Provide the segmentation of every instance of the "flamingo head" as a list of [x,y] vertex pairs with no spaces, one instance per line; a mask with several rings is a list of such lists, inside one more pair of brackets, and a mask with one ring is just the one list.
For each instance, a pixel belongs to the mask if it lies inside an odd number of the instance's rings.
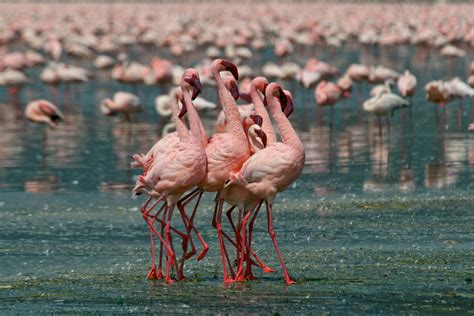
[[282,107],[282,110],[284,113],[286,117],[288,117],[292,114],[294,110],[293,101],[293,97],[290,91],[286,90],[284,90],[284,94],[286,95],[287,100],[287,104],[285,108],[283,109]]
[[221,59],[217,59],[212,62],[211,69],[212,69],[218,72],[224,71],[228,71],[232,74],[237,82],[239,78],[237,66],[233,63],[229,61]]
[[282,88],[280,84],[274,82],[269,84],[266,90],[265,94],[265,98],[268,99],[269,97],[273,97],[278,99],[280,103],[282,111],[284,111],[287,106],[288,102],[288,99]]
[[186,69],[182,76],[182,88],[185,89],[191,89],[193,90],[192,99],[193,100],[201,93],[202,89],[202,83],[201,85],[199,74],[197,70],[192,68],[187,68],[189,69]]
[[259,91],[263,94],[264,97],[263,102],[266,107],[267,103],[265,92],[268,85],[268,80],[264,77],[257,77],[253,79],[251,84]]
[[474,123],[470,123],[469,127],[468,128],[469,131],[474,131]]
[[251,114],[249,117],[251,118],[254,123],[255,124],[259,125],[261,127],[263,123],[263,118],[259,115],[255,114]]
[[110,106],[113,102],[112,99],[108,98],[106,98],[100,102],[100,107],[102,114],[107,115],[111,115],[116,114],[111,110]]
[[252,133],[254,133],[260,138],[261,142],[263,145],[263,147],[266,147],[267,141],[267,137],[265,133],[262,129],[263,122],[263,118],[259,115],[255,114],[252,114],[248,117],[250,117],[254,124],[250,127],[252,127]]
[[224,79],[224,83],[226,87],[231,93],[231,94],[235,101],[236,101],[239,99],[240,95],[237,83],[234,77],[232,76],[226,76]]
[[[253,124],[249,129],[249,135],[250,141],[254,144],[253,148],[254,147],[261,149],[265,148],[267,144],[267,138],[266,134],[262,129],[262,127],[256,124]],[[258,145],[258,143],[259,142],[262,144]]]

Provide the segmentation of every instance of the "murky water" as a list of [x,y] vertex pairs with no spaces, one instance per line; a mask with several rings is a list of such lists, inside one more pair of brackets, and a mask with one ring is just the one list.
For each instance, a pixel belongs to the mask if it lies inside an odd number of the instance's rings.
[[[442,60],[436,52],[414,47],[381,50],[348,45],[338,51],[320,48],[316,51],[303,49],[289,59],[302,63],[313,53],[343,70],[352,62],[381,63],[399,70],[408,67],[418,77],[419,87],[413,102],[413,127],[411,131],[407,113],[403,121],[399,112],[392,118],[390,135],[384,130],[381,139],[376,119],[358,111],[356,89],[353,99],[335,106],[333,128],[329,127],[330,110],[316,111],[312,90],[305,90],[297,83],[285,82],[295,93],[296,109],[292,119],[306,147],[307,159],[304,173],[294,185],[278,197],[275,207],[275,224],[281,248],[289,270],[299,283],[290,287],[285,286],[263,217],[256,223],[254,247],[266,263],[278,271],[267,275],[256,270],[257,281],[225,287],[223,283],[216,232],[211,228],[212,196],[206,196],[196,222],[211,249],[201,264],[191,259],[185,271],[188,281],[170,286],[145,279],[149,263],[148,232],[138,210],[142,199],[132,200],[130,190],[137,172],[128,168],[131,154],[146,151],[156,140],[167,122],[156,115],[151,101],[163,88],[137,87],[148,112],[136,116],[131,135],[120,118],[102,117],[97,106],[99,100],[119,89],[135,89],[110,82],[106,73],[99,73],[95,80],[80,87],[74,96],[66,96],[65,124],[48,133],[46,144],[42,142],[42,128],[15,118],[15,111],[4,93],[0,113],[0,310],[14,312],[173,312],[325,313],[474,312],[474,211],[474,135],[466,131],[468,123],[474,120],[471,100],[465,100],[460,126],[457,117],[458,103],[447,104],[445,129],[436,124],[434,107],[426,101],[422,87],[429,80],[466,75],[468,63],[463,60]],[[34,81],[22,91],[22,98],[53,97],[55,93]],[[204,113],[202,117],[208,129],[212,130],[215,113]],[[153,52],[134,48],[132,55],[148,60]],[[269,51],[251,61],[255,65],[274,59]],[[201,57],[193,55],[181,61],[192,65]],[[209,87],[204,95],[215,99],[215,92]],[[367,98],[369,86],[363,86],[363,96]],[[40,70],[34,69],[28,72],[34,78]],[[471,60],[474,54],[471,49],[466,60]],[[89,62],[73,61],[89,67]]]

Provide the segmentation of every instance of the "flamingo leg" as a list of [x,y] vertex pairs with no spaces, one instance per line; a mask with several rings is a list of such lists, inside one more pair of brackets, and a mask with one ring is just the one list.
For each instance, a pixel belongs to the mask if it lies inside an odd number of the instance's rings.
[[287,285],[290,285],[295,283],[295,282],[289,275],[285,266],[283,259],[279,250],[279,247],[276,238],[276,234],[273,227],[272,216],[272,206],[267,200],[266,202],[267,217],[268,227],[268,232],[272,240],[280,262],[283,272]]
[[[235,208],[235,206],[229,209],[226,214],[231,224],[231,226],[236,237],[237,243],[226,234],[228,233],[223,232],[225,238],[236,248],[238,257],[240,254],[240,250],[241,246],[239,243],[237,231],[232,219],[232,212]],[[251,259],[249,255],[247,255],[247,259],[252,265],[261,267],[265,273],[274,272],[276,271],[265,265],[261,259],[257,255],[250,247],[246,253],[253,256],[257,262]],[[251,240],[253,225],[257,214],[262,202],[258,203],[258,208],[252,219],[250,223],[249,234]],[[236,261],[238,262],[239,257]]]
[[171,255],[167,254],[165,273],[165,280],[168,284],[172,284],[174,282],[173,281],[170,275],[174,265],[177,271],[179,280],[180,280],[185,277],[181,275],[180,275],[177,263],[175,259],[174,258],[174,249],[172,241],[171,233],[171,229],[170,229],[174,206],[168,206],[167,208],[168,216],[165,228],[165,232],[166,240],[167,241],[173,255]]
[[[222,199],[218,198],[216,202],[216,210],[217,210],[215,218],[215,227],[217,230],[219,242],[221,253],[222,267],[223,265],[224,283],[233,282],[234,273],[229,258],[225,245],[223,237],[224,233],[223,233],[221,221],[222,219],[222,210],[224,201]],[[227,268],[227,264],[228,264],[233,276],[229,279]]]
[[235,277],[235,281],[243,281],[244,279],[243,273],[244,267],[244,261],[247,256],[248,258],[248,255],[246,256],[245,250],[248,250],[248,247],[246,245],[246,234],[247,236],[246,230],[247,222],[249,218],[252,213],[252,209],[245,214],[238,228],[238,230],[241,235],[241,242],[240,246],[241,250],[241,254],[239,259],[238,270]]
[[[263,269],[264,273],[272,273],[276,271],[265,265],[253,251],[251,247],[253,231],[253,227],[258,214],[263,202],[261,200],[256,208],[252,218],[249,223],[249,232],[248,245],[248,249],[247,253],[252,253],[260,266]],[[251,266],[248,262],[247,267],[247,269],[246,276],[251,279],[253,279],[253,276],[251,270]],[[249,256],[248,259],[249,261]]]
[[149,220],[149,213],[152,209],[151,207],[148,211],[143,214],[143,217],[146,222],[149,226],[153,232],[160,240],[162,244],[165,248],[167,252],[167,254],[170,258],[170,261],[173,262],[174,260],[174,252],[167,242],[166,242],[164,237],[158,232],[154,226],[152,221]]
[[[183,218],[183,222],[184,222],[188,232],[188,238],[192,243],[191,235],[191,231],[195,231],[194,232],[201,244],[203,248],[197,259],[198,261],[202,260],[205,256],[209,248],[207,244],[204,240],[199,232],[195,227],[193,223],[195,215],[202,197],[203,191],[199,189],[196,189],[193,191],[184,198],[179,201],[177,205],[181,213]],[[185,209],[186,205],[190,203],[190,202],[197,197],[197,199],[190,217],[187,216]]]

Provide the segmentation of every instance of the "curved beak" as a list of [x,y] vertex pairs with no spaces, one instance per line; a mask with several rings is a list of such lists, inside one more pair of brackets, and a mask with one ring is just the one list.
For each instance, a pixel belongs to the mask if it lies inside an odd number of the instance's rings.
[[187,108],[185,104],[182,99],[180,100],[182,107],[180,113],[178,114],[178,118],[182,118],[187,112]]
[[262,145],[263,144],[265,148],[267,144],[267,137],[265,133],[266,132],[262,132],[264,131],[260,129],[255,129],[255,133],[259,136],[262,141]]
[[230,90],[231,94],[235,101],[237,101],[239,99],[240,95],[237,84],[236,83],[232,83],[231,85],[231,89]]
[[231,62],[224,60],[223,59],[221,63],[225,70],[231,72],[231,73],[237,82],[239,77],[237,66]]
[[293,101],[292,99],[287,97],[288,102],[287,103],[286,108],[285,106],[284,113],[287,118],[288,117],[292,114],[294,110]]
[[285,112],[286,106],[287,108],[288,100],[288,99],[286,95],[282,89],[280,87],[279,91],[280,89],[279,99],[281,106],[282,111]]
[[195,100],[197,96],[201,93],[202,89],[202,85],[199,78],[194,76],[190,79],[185,79],[194,89],[193,88],[192,100]]
[[251,114],[250,117],[254,122],[256,124],[260,126],[261,127],[263,123],[263,118],[259,115],[255,114]]

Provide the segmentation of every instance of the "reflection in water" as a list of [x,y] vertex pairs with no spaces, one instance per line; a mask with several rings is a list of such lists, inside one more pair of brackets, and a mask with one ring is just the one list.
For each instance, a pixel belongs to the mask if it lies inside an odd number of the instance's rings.
[[24,189],[26,192],[35,193],[48,193],[54,191],[56,188],[57,181],[57,177],[56,176],[50,175],[51,176],[47,176],[36,179],[32,179],[26,180],[24,185]]
[[[399,111],[391,119],[391,136],[384,132],[381,138],[376,117],[358,111],[358,90],[354,91],[353,98],[336,105],[333,114],[334,124],[330,124],[330,109],[317,109],[312,90],[303,88],[299,83],[284,81],[285,87],[293,90],[296,109],[291,119],[299,133],[306,149],[306,164],[301,189],[313,195],[324,196],[339,194],[389,193],[398,194],[443,187],[466,187],[474,168],[474,135],[464,132],[469,120],[463,120],[461,129],[457,129],[457,104],[448,104],[444,111],[426,101],[423,90],[419,88],[413,99],[413,128],[408,121],[408,114],[404,119]],[[97,101],[119,90],[131,91],[132,87],[110,81],[109,72],[99,72],[94,80],[75,88],[80,93],[80,100],[74,98],[67,108],[61,108],[65,113],[65,123],[49,133],[47,147],[41,151],[41,127],[17,119],[10,104],[0,103],[0,190],[18,190],[32,192],[46,192],[58,190],[88,190],[113,191],[127,195],[139,171],[130,169],[131,154],[146,151],[163,135],[163,129],[168,129],[170,120],[161,118],[156,114],[152,100],[164,87],[137,86],[147,111],[135,115],[131,127],[121,119],[101,116]],[[428,81],[446,76],[449,66],[427,47],[407,47],[379,48],[364,46],[361,50],[349,43],[335,53],[329,48],[320,48],[318,58],[329,61],[342,71],[355,62],[384,65],[401,71],[405,68],[411,69],[418,78],[418,86],[422,87]],[[33,81],[25,86],[25,91],[36,98],[49,95],[48,88]],[[315,53],[311,50],[302,51],[285,57],[281,60],[302,64]],[[249,60],[249,66],[257,69],[268,61],[273,61],[274,57],[265,53]],[[200,114],[209,135],[214,129],[216,112]],[[203,90],[209,100],[216,101],[215,87],[208,87]],[[157,53],[141,48],[133,56],[151,56]],[[463,63],[452,64],[453,73],[460,74],[464,72]],[[367,99],[370,86],[366,82],[362,86],[362,99]],[[202,56],[195,54],[189,56],[189,63],[196,64]],[[471,113],[467,105],[473,102],[469,99],[465,104],[466,113]],[[60,91],[63,96],[65,88],[61,87]]]

